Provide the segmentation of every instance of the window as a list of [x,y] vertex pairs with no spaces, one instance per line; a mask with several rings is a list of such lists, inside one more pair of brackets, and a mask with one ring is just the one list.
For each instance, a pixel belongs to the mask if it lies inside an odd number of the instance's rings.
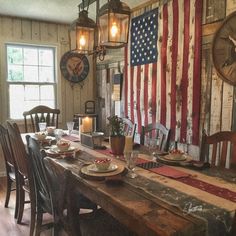
[[45,105],[50,107],[55,108],[56,100],[56,90],[55,67],[55,48],[51,47],[35,46],[21,45],[7,44],[7,80],[9,99],[9,111],[11,119],[23,119],[23,112],[29,110],[38,105]]

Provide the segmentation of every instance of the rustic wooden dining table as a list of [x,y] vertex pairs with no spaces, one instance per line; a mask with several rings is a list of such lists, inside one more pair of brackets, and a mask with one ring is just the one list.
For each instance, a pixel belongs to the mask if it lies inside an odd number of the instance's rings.
[[142,236],[163,235],[172,235],[185,236],[200,235],[213,236],[233,235],[232,228],[235,221],[236,199],[236,173],[222,174],[221,172],[210,169],[199,171],[177,166],[167,166],[157,162],[152,161],[149,156],[140,152],[139,157],[138,164],[135,170],[137,177],[132,179],[126,175],[125,168],[119,175],[113,176],[93,176],[80,171],[92,163],[95,158],[101,158],[108,157],[112,158],[112,162],[121,168],[125,167],[126,163],[122,157],[118,158],[114,156],[108,150],[93,150],[83,146],[78,142],[72,142],[72,146],[76,148],[77,152],[74,158],[68,157],[52,157],[56,165],[60,165],[64,168],[71,170],[77,181],[77,186],[84,195],[93,201],[138,235]]

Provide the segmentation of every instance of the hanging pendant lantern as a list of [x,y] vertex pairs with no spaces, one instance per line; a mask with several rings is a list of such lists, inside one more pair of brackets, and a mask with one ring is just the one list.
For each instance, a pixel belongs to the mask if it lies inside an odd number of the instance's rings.
[[84,10],[82,10],[79,14],[79,18],[72,23],[69,31],[70,35],[71,49],[74,50],[78,51],[79,53],[84,54],[93,52],[94,48],[94,46],[95,32],[97,28],[97,24],[91,19],[88,16],[88,11]]
[[128,5],[124,3],[119,0],[109,0],[106,4],[101,7],[99,11],[99,18],[98,18],[100,34],[100,45],[104,46],[108,48],[116,48],[123,47],[128,41],[128,37],[130,21],[130,17],[131,11]]

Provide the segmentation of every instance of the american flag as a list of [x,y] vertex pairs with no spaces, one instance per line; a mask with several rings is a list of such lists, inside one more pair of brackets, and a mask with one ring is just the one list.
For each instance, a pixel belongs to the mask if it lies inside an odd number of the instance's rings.
[[[159,6],[158,10],[156,9],[133,18],[131,22],[131,31],[128,46],[125,52],[125,74],[124,89],[125,99],[124,103],[125,115],[137,124],[137,131],[140,135],[142,125],[146,125],[153,122],[159,122],[171,129],[172,137],[175,137],[176,124],[180,124],[180,141],[191,140],[191,144],[198,144],[199,140],[199,123],[200,101],[200,73],[201,27],[202,0],[172,0]],[[157,34],[155,41],[156,45],[148,50],[147,49],[148,39],[152,36],[150,32],[155,35],[155,29]],[[140,49],[144,48],[146,54],[137,52],[135,45],[137,45],[137,40],[141,41]],[[149,33],[147,26],[151,24],[151,20],[153,25]],[[156,55],[157,61],[149,55]],[[143,34],[146,35],[143,41]],[[147,31],[142,31],[144,27]]]

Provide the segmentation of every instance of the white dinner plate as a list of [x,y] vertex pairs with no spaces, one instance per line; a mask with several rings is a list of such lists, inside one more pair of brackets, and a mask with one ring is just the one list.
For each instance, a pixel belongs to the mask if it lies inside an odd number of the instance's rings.
[[90,164],[92,165],[87,166],[87,170],[92,172],[103,173],[110,172],[114,171],[118,169],[118,166],[114,164],[111,163],[108,169],[106,170],[99,170],[96,166],[95,164]]
[[184,161],[188,158],[184,155],[177,155],[179,156],[170,154],[162,157],[165,159],[171,161]]
[[67,149],[69,150],[62,151],[56,146],[54,146],[50,148],[51,151],[55,153],[64,153],[71,152],[75,151],[75,147],[71,146]]

